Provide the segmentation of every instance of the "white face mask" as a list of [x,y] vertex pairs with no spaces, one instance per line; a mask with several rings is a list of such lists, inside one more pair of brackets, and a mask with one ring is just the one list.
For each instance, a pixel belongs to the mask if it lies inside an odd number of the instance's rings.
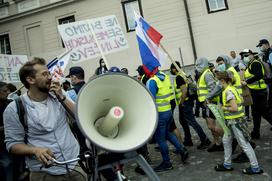
[[250,61],[249,55],[248,57],[244,57],[243,60],[246,65],[248,65],[248,64]]

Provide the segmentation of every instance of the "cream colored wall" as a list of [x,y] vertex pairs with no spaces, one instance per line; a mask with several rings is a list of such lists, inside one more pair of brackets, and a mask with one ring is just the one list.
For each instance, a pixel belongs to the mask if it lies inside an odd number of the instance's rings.
[[260,39],[265,38],[272,42],[272,23],[271,19],[272,13],[271,9],[272,5],[272,1],[266,0],[238,0],[232,1],[228,0],[229,10],[208,14],[205,1],[201,0],[190,0],[189,6],[191,14],[192,22],[198,56],[205,56],[210,59],[214,59],[221,54],[228,54],[232,50],[239,52],[245,48],[249,48],[253,50],[257,51],[256,45]]
[[[218,55],[227,53],[232,49],[239,51],[245,48],[250,48],[254,49],[259,39],[266,38],[271,41],[272,29],[271,12],[269,8],[272,7],[272,1],[264,0],[242,0],[228,1],[229,10],[210,14],[207,13],[206,4],[204,0],[188,0],[188,4],[192,19],[192,23],[198,57],[205,56],[211,59],[215,59]],[[136,68],[141,62],[137,45],[135,32],[126,33],[123,11],[120,0],[83,0],[75,3],[68,4],[42,12],[20,18],[6,23],[0,24],[0,34],[4,32],[10,32],[11,44],[13,54],[28,54],[28,48],[26,44],[25,28],[33,24],[37,23],[42,26],[42,34],[44,41],[44,52],[36,56],[44,57],[49,60],[53,58],[64,51],[61,45],[60,39],[57,33],[57,19],[74,13],[76,20],[105,16],[112,14],[116,15],[128,41],[130,49],[117,53],[106,55],[110,66],[127,67],[132,75],[136,74]],[[184,7],[183,0],[142,0],[144,18],[164,36],[162,43],[168,50],[174,59],[180,61],[180,57],[178,48],[181,47],[185,65],[193,64],[194,62],[187,22]],[[80,64],[85,70],[88,76],[92,74],[98,65],[98,58],[92,60],[86,61]],[[168,69],[170,61],[168,61],[162,69]],[[73,65],[69,64],[66,70]]]

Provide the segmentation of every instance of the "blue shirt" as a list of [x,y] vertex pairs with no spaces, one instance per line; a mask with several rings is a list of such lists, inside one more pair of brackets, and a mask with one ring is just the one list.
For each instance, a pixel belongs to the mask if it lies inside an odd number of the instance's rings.
[[269,62],[272,66],[272,53],[270,53],[269,56]]
[[77,95],[74,89],[69,90],[67,92],[67,97],[68,95],[70,99],[74,102],[76,102],[77,99]]

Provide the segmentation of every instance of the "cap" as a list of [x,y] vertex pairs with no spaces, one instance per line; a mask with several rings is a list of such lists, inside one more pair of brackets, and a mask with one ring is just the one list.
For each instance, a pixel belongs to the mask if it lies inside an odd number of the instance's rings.
[[260,43],[255,47],[259,47],[263,45],[264,44],[269,44],[269,41],[266,39],[262,39],[258,42]]
[[253,52],[249,49],[244,49],[243,51],[239,53],[242,57],[243,54],[254,54],[252,55],[259,54],[257,52]]
[[119,68],[117,67],[111,67],[109,70],[109,72],[121,72]]
[[215,67],[213,63],[209,62],[208,64],[209,68],[211,68]]
[[69,75],[65,76],[67,77],[70,77],[72,75],[84,75],[84,71],[81,67],[77,66],[75,67],[71,67],[69,70]]

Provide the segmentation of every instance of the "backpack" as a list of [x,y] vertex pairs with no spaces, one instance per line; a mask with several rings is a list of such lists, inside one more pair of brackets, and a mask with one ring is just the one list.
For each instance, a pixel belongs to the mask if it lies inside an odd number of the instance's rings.
[[[14,170],[14,174],[18,176],[17,180],[18,179],[20,181],[28,180],[29,176],[29,171],[26,167],[25,161],[25,157],[20,155],[13,155],[14,159],[14,165],[16,165],[16,169]],[[27,134],[28,130],[27,119],[25,119],[25,108],[23,104],[22,99],[23,98],[19,97],[14,100],[16,105],[16,110],[17,108],[18,115],[20,122],[22,125],[24,129],[25,133],[24,142],[27,143]]]
[[262,64],[264,69],[264,79],[265,83],[267,83],[271,82],[272,78],[272,67],[270,63],[265,62],[261,61]]
[[188,97],[193,99],[193,100],[197,99],[197,87],[196,83],[195,83],[190,75],[187,77],[188,88],[187,86],[188,92]]

